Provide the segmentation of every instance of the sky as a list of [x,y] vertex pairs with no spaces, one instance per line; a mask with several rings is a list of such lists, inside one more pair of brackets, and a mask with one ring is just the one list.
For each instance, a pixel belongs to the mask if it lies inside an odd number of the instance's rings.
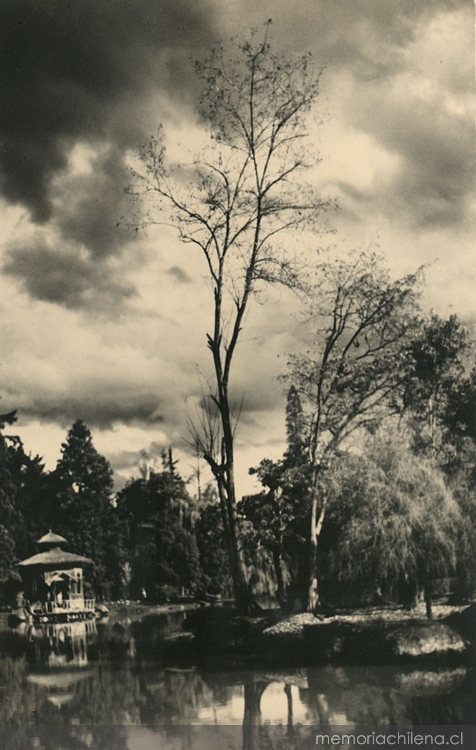
[[[466,0],[259,0],[80,0],[2,0],[0,18],[0,412],[18,409],[18,423],[5,432],[20,435],[27,451],[44,457],[48,470],[54,468],[68,429],[76,419],[83,419],[91,429],[95,446],[112,463],[118,488],[137,472],[144,455],[153,468],[163,449],[172,446],[184,478],[192,477],[198,462],[189,446],[188,422],[197,418],[201,393],[210,365],[205,335],[212,322],[212,306],[202,259],[166,226],[133,233],[120,221],[131,210],[125,190],[131,179],[126,165],[162,122],[175,158],[187,153],[202,137],[196,110],[198,89],[192,62],[203,57],[216,41],[246,34],[272,20],[269,39],[276,51],[291,56],[311,51],[316,70],[324,68],[312,148],[319,148],[320,164],[310,177],[323,195],[336,198],[341,209],[326,217],[333,238],[316,237],[316,245],[332,242],[340,253],[358,247],[377,246],[396,276],[427,265],[424,305],[444,316],[457,313],[471,329],[476,323],[475,275],[475,121],[474,4]],[[295,298],[278,289],[252,304],[237,354],[232,384],[235,400],[245,399],[236,439],[239,495],[257,488],[247,469],[266,457],[279,458],[284,448],[284,399],[278,380],[288,352],[300,347],[300,322]]]

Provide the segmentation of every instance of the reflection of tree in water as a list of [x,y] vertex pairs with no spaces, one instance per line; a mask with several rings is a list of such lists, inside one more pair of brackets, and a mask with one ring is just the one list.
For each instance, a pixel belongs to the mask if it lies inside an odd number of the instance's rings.
[[151,670],[142,672],[139,680],[141,696],[140,719],[142,724],[158,724],[191,723],[197,722],[199,713],[202,708],[213,705],[213,693],[195,669],[180,669],[176,668],[163,671]]
[[20,628],[15,631],[9,630],[0,630],[0,657],[12,657],[23,656],[26,651],[27,642],[25,637],[26,631],[26,626],[23,624]]
[[119,622],[115,622],[108,625],[98,624],[98,639],[94,649],[90,649],[91,658],[106,660],[113,659],[123,659],[130,653],[131,643],[131,636],[130,627],[126,624]]
[[0,713],[2,724],[6,725],[19,724],[30,724],[35,722],[37,702],[40,698],[39,691],[33,687],[30,691],[25,689],[26,667],[25,657],[15,659],[5,657],[0,660],[0,696]]
[[[433,671],[427,670],[418,671],[410,669],[405,670],[394,667],[365,668],[357,667],[326,668],[308,669],[308,689],[300,691],[301,700],[308,708],[310,721],[319,725],[354,723],[359,725],[460,723],[464,722],[464,702],[461,698],[465,690],[461,686],[466,674],[466,669]],[[451,713],[446,707],[453,705],[459,709]],[[475,696],[469,688],[467,694]]]
[[458,725],[463,724],[476,725],[476,675],[474,669],[457,668],[452,670],[445,670],[441,672],[415,671],[404,680],[401,688],[411,695],[411,719],[414,724],[429,725],[435,722],[435,715],[439,724],[449,724]]
[[[309,746],[312,731],[310,727],[294,726],[294,716],[292,686],[296,682],[301,683],[300,674],[291,675],[269,674],[260,676],[260,672],[255,675],[250,675],[244,685],[244,713],[242,731],[242,750],[298,750]],[[280,724],[267,724],[265,716],[264,724],[261,709],[261,700],[267,688],[273,683],[283,684],[284,679],[283,691],[286,697],[287,711],[285,728]]]
[[262,718],[261,713],[261,699],[266,687],[271,683],[259,681],[252,681],[244,683],[244,706],[243,729],[243,750],[254,750],[258,747],[257,743],[257,739]]
[[[18,660],[7,657],[0,659],[0,686],[8,686],[8,690],[0,690],[1,722],[11,724],[72,724],[76,725],[115,724],[147,724],[192,723],[197,721],[200,708],[214,704],[214,692],[202,679],[195,669],[163,669],[138,655],[132,659],[131,648],[131,628],[120,624],[107,628],[100,628],[99,638],[87,638],[87,650],[76,649],[75,629],[87,627],[83,622],[69,625],[37,627],[21,633],[3,633],[3,652],[18,653]],[[136,631],[142,645],[144,640],[141,635],[154,633],[157,643],[167,627],[162,618],[148,618],[144,628]]]
[[328,667],[320,669],[309,669],[308,674],[308,691],[301,691],[301,698],[308,708],[312,722],[321,725],[354,723],[379,725],[391,723],[396,724],[405,719],[405,706],[401,704],[401,698],[394,690],[394,674],[382,669],[375,670],[360,668],[336,668]]
[[[128,649],[119,657],[119,643],[130,644],[129,629],[109,630],[116,647],[87,642],[89,661],[86,666],[80,650],[73,669],[69,658],[59,670],[61,652],[52,662],[45,649],[51,639],[50,627],[39,642],[39,648],[28,646],[26,635],[21,639],[18,633],[0,634],[0,697],[0,721],[5,725],[123,725],[128,724],[157,725],[191,725],[198,723],[203,709],[212,717],[214,708],[231,705],[235,697],[244,693],[243,726],[238,744],[245,750],[272,748],[279,729],[283,747],[298,747],[303,737],[304,728],[295,723],[297,689],[301,702],[307,710],[306,723],[320,725],[353,723],[357,725],[461,723],[474,723],[474,673],[464,667],[438,670],[386,667],[373,668],[351,667],[327,667],[280,672],[259,670],[238,672],[232,669],[218,673],[204,673],[192,668],[160,668],[160,662],[148,661],[139,654],[133,656]],[[262,698],[266,688],[273,683],[283,691],[283,712],[281,728],[268,726]],[[83,740],[73,733],[68,748]],[[29,662],[33,655],[39,658],[39,663]]]
[[163,639],[167,636],[182,630],[182,626],[185,619],[186,614],[183,610],[160,615],[148,615],[132,623],[130,629],[135,643],[136,651],[138,656],[147,660],[156,659],[161,660],[163,655]]
[[208,686],[212,692],[213,697],[213,701],[212,705],[217,707],[228,705],[231,701],[237,690],[237,685],[226,683],[215,676],[214,680],[211,684],[208,677],[204,676]]
[[43,750],[84,750],[92,748],[96,750],[128,750],[127,728],[115,726],[54,726],[34,726],[0,727],[0,746],[12,750],[32,750],[37,747]]
[[291,737],[295,735],[295,730],[293,720],[293,699],[292,695],[291,686],[289,683],[286,683],[284,689],[286,695],[287,703],[287,736]]
[[178,672],[158,671],[154,669],[138,670],[131,665],[112,663],[100,666],[84,680],[70,687],[70,699],[62,705],[49,701],[49,691],[40,685],[27,682],[28,669],[25,659],[2,659],[0,663],[0,685],[8,685],[8,690],[0,690],[0,716],[3,724],[78,724],[83,725],[106,724],[157,724],[190,723],[197,722],[200,708],[213,705],[213,693],[197,672]]
[[186,612],[177,611],[157,615],[153,614],[144,616],[140,619],[125,616],[106,623],[98,623],[98,641],[95,653],[102,659],[122,659],[128,657],[136,657],[147,662],[154,661],[163,663],[163,645],[165,637],[181,631]]

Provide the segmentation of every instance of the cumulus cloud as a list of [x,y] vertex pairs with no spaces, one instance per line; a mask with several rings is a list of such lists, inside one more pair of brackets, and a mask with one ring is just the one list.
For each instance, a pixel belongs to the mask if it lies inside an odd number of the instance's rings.
[[[264,10],[248,0],[242,0],[228,15],[211,2],[192,3],[188,0],[141,0],[135,4],[124,0],[85,0],[79,5],[60,2],[55,4],[5,1],[0,12],[2,77],[0,83],[1,122],[0,127],[0,164],[3,194],[11,201],[27,205],[36,221],[46,221],[53,213],[51,186],[53,177],[66,167],[69,151],[78,140],[113,142],[120,148],[137,145],[145,133],[144,111],[149,111],[152,98],[160,110],[161,94],[194,101],[196,86],[188,64],[189,57],[200,56],[219,35],[227,35],[245,23],[261,25],[271,10],[275,21],[273,35],[278,44],[301,49],[313,49],[319,62],[352,70],[354,75],[372,81],[389,77],[406,65],[404,50],[415,38],[419,21],[442,9],[467,7],[465,0],[435,0],[421,5],[409,0],[398,3],[382,3],[378,0],[336,0],[332,3],[303,2],[297,6],[277,0]],[[111,162],[102,164],[103,178],[111,178]],[[116,169],[119,161],[115,152]]]
[[[296,50],[312,50],[316,60],[332,69],[340,68],[351,69],[360,80],[376,80],[392,75],[405,64],[404,50],[414,40],[419,22],[427,23],[439,11],[456,11],[472,6],[467,0],[429,0],[424,3],[416,3],[412,0],[401,0],[397,3],[386,3],[379,0],[336,0],[316,3],[312,0],[304,0],[297,5],[280,0],[268,3],[266,8],[273,21],[273,38],[277,38],[282,46]],[[252,0],[241,0],[235,7],[234,24],[242,24],[245,16],[248,25],[260,26],[266,19],[263,8]]]
[[68,246],[66,252],[63,247],[51,246],[45,243],[42,237],[32,237],[30,245],[25,246],[24,242],[13,243],[8,249],[3,264],[3,273],[19,280],[23,288],[32,298],[53,303],[72,309],[86,309],[92,311],[111,310],[122,306],[124,301],[134,296],[135,291],[132,285],[122,282],[116,272],[104,263],[99,265],[93,262],[90,257],[75,246]]
[[[470,16],[466,10],[455,15],[437,14],[431,23],[415,27],[413,40],[406,50],[405,65],[388,80],[362,85],[355,91],[352,76],[348,74],[345,111],[348,121],[375,139],[376,143],[398,158],[398,167],[383,177],[378,173],[372,184],[358,193],[358,199],[386,213],[408,221],[418,229],[461,225],[470,217],[474,178],[474,163],[469,156],[474,150],[474,73],[470,74],[469,34]],[[459,44],[465,53],[446,55],[445,49],[451,49]]]
[[[443,96],[450,88],[453,95],[467,86],[469,56],[459,40],[471,41],[468,4],[463,0],[433,0],[422,5],[406,0],[397,4],[366,0],[315,3],[308,0],[296,6],[276,0],[264,8],[243,0],[227,11],[212,0],[200,3],[144,0],[132,4],[126,0],[86,0],[80,5],[6,1],[0,11],[2,77],[0,83],[0,190],[9,201],[27,206],[33,221],[53,227],[59,243],[72,246],[72,270],[78,271],[77,286],[94,278],[93,264],[104,277],[103,258],[113,256],[122,257],[130,237],[117,219],[128,211],[123,191],[129,180],[124,154],[145,140],[152,127],[172,108],[193,103],[198,92],[188,59],[203,55],[215,39],[238,31],[244,23],[260,25],[270,14],[273,18],[272,42],[290,52],[312,49],[318,64],[326,64],[333,75],[340,70],[350,80],[340,112],[349,127],[362,130],[390,153],[401,157],[401,167],[392,180],[376,181],[367,190],[360,190],[351,182],[340,181],[341,194],[352,198],[344,203],[344,210],[352,212],[352,199],[402,213],[402,217],[419,226],[455,224],[464,220],[472,180],[471,145],[472,122],[459,111],[444,110]],[[40,298],[68,305],[90,304],[80,290],[54,289],[49,262],[45,262],[45,281],[25,279],[23,288]],[[18,262],[9,259],[5,270],[18,276],[34,264],[39,275],[42,267],[34,261],[42,252],[39,247],[26,261],[21,243],[10,248],[9,255],[18,250]],[[414,85],[431,82],[434,88],[430,99],[422,97]],[[182,269],[174,264],[168,273],[178,281],[187,282]],[[74,245],[87,249],[88,265],[75,257]],[[122,291],[113,278],[110,295],[118,302]],[[437,50],[445,50],[444,66],[435,64]],[[67,263],[60,254],[58,276]]]

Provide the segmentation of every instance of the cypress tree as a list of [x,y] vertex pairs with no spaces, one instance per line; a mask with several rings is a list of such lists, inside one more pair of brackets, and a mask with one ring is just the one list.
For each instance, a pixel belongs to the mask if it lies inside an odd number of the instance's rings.
[[66,442],[62,444],[62,455],[52,476],[52,482],[54,494],[52,505],[52,516],[50,522],[56,531],[68,539],[69,549],[73,552],[87,556],[94,561],[94,568],[89,577],[96,594],[109,599],[116,591],[120,577],[121,549],[120,536],[112,500],[113,486],[113,473],[110,464],[94,447],[90,430],[80,418],[74,423],[67,436]]

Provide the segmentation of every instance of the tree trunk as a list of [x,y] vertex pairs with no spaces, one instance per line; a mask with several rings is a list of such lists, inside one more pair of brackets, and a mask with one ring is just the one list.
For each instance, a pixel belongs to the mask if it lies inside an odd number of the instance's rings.
[[288,682],[287,684],[286,682],[284,690],[287,700],[287,728],[286,737],[293,737],[295,734],[295,730],[293,722],[293,702],[291,686]]
[[432,583],[431,579],[427,573],[425,577],[424,588],[424,599],[426,607],[426,614],[427,618],[431,620],[433,618],[432,605]]
[[319,592],[317,572],[317,558],[318,540],[313,530],[311,530],[311,537],[309,559],[309,582],[307,594],[306,611],[313,612],[317,609],[319,602]]
[[239,544],[236,527],[236,514],[235,507],[230,502],[227,488],[221,479],[217,476],[217,481],[225,535],[230,563],[233,585],[233,593],[238,610],[243,614],[247,615],[256,611],[256,605],[249,589],[245,571],[245,563],[242,550]]
[[278,547],[274,547],[272,553],[273,563],[275,571],[277,584],[276,597],[281,608],[285,605],[285,600],[284,583],[281,562],[281,557],[280,552]]
[[242,614],[248,615],[258,612],[260,608],[252,594],[247,579],[243,550],[238,537],[236,518],[236,495],[234,471],[234,439],[227,393],[228,385],[220,376],[217,370],[217,381],[219,385],[219,398],[218,403],[223,431],[222,450],[222,457],[220,470],[223,486],[223,491],[220,496],[224,502],[228,521],[229,551],[232,564],[233,589],[237,607]]
[[319,582],[317,565],[319,539],[325,517],[327,504],[327,498],[323,498],[318,512],[317,474],[314,483],[312,498],[311,511],[310,545],[309,558],[309,582],[307,596],[307,611],[312,612],[316,611],[319,605]]
[[244,684],[244,713],[242,729],[243,737],[243,741],[242,746],[243,750],[258,750],[259,746],[258,741],[258,729],[261,723],[261,710],[260,706],[261,698],[265,690],[269,683],[265,682],[253,682]]

